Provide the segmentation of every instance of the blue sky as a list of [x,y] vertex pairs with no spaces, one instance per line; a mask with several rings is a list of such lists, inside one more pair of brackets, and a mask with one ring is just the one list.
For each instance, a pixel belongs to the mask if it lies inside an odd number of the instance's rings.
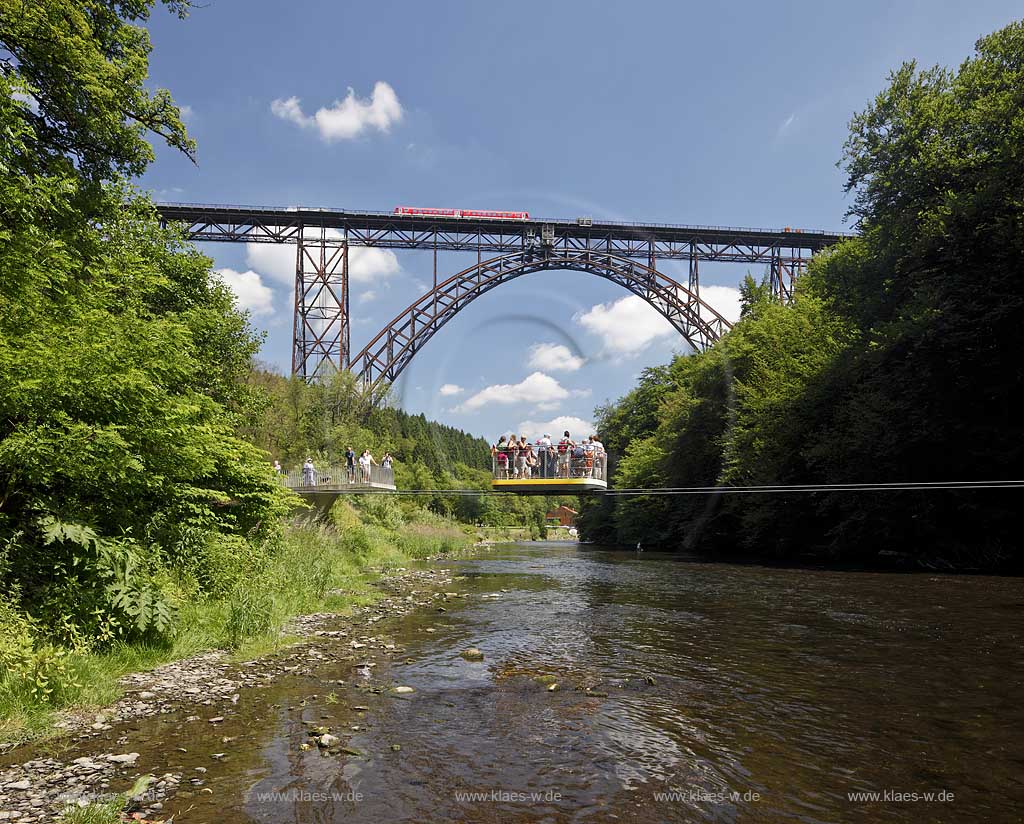
[[[1019,2],[775,3],[688,4],[679,2],[583,3],[366,3],[211,0],[184,22],[157,10],[152,21],[152,85],[171,89],[199,146],[197,167],[163,147],[143,182],[160,200],[389,210],[397,205],[526,210],[533,215],[764,227],[844,228],[843,174],[836,167],[850,117],[884,86],[887,73],[906,59],[954,66],[970,54],[975,39],[1019,17]],[[416,357],[394,391],[400,405],[492,439],[511,428],[588,430],[594,406],[628,392],[640,371],[688,348],[648,307],[613,284],[583,273],[536,273],[489,293],[447,325]],[[267,337],[262,358],[285,371],[290,365],[293,249],[206,243],[205,249]],[[352,341],[355,352],[420,293],[432,277],[430,253],[369,251],[353,262]],[[707,264],[702,270],[703,296],[727,314],[736,312],[736,287],[747,267]],[[441,255],[439,276],[450,275],[472,262],[458,255]]]

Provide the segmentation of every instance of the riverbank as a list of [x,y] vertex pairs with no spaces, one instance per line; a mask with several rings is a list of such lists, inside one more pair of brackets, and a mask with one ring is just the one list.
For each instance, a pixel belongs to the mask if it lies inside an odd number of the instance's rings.
[[[880,807],[858,797],[884,786],[908,793],[943,793],[943,807],[929,806],[928,819],[1015,822],[1021,799],[1013,790],[1021,717],[1014,653],[1020,641],[1019,588],[1009,578],[852,572],[701,563],[653,552],[625,553],[561,543],[523,542],[389,571],[376,581],[381,598],[342,617],[314,615],[292,628],[308,641],[261,658],[215,666],[170,697],[182,675],[169,671],[129,685],[126,702],[156,709],[149,717],[109,717],[56,740],[29,745],[0,759],[0,809],[9,821],[52,822],[63,804],[91,803],[61,820],[61,824],[116,824],[133,789],[136,812],[149,821],[201,824],[216,822],[431,821],[575,821],[579,816],[641,822],[719,820],[723,815],[782,824],[814,808],[816,821],[878,817]],[[922,820],[919,804],[887,806],[885,817],[907,824]]]
[[[372,603],[351,607],[346,613],[324,612],[295,617],[283,628],[280,649],[244,662],[226,650],[209,651],[144,672],[131,673],[118,680],[124,696],[110,706],[89,710],[82,708],[63,713],[54,727],[62,732],[60,739],[35,742],[0,756],[0,820],[24,823],[58,820],[71,824],[114,824],[130,813],[159,817],[168,799],[186,800],[203,789],[206,766],[193,766],[190,776],[179,770],[140,774],[140,746],[132,734],[141,720],[158,716],[176,717],[182,724],[206,724],[227,730],[256,691],[268,689],[281,679],[306,677],[315,666],[344,657],[362,659],[360,663],[368,668],[377,666],[377,659],[403,653],[398,646],[373,633],[378,622],[403,617],[414,610],[429,608],[444,612],[444,604],[461,596],[451,591],[453,574],[447,570],[398,567],[381,572],[370,585],[374,594]],[[239,736],[220,736],[220,753],[197,753],[203,760],[227,758]],[[182,758],[189,750],[181,747],[158,752],[164,762]]]
[[[331,524],[292,523],[285,526],[277,551],[263,568],[249,572],[220,597],[193,598],[180,603],[176,631],[171,642],[163,645],[121,644],[99,651],[88,649],[58,649],[44,673],[6,670],[0,678],[0,753],[23,743],[79,729],[86,718],[103,715],[102,707],[120,717],[157,712],[150,706],[131,707],[131,694],[155,692],[145,687],[148,673],[157,673],[153,686],[179,684],[201,691],[221,677],[219,669],[282,650],[298,642],[316,629],[316,622],[296,616],[359,614],[360,610],[384,597],[387,587],[394,589],[396,572],[414,560],[461,551],[471,546],[476,536],[460,526],[424,512],[387,523],[373,512],[360,512],[343,503],[334,510]],[[194,668],[197,676],[188,678],[187,672]]]

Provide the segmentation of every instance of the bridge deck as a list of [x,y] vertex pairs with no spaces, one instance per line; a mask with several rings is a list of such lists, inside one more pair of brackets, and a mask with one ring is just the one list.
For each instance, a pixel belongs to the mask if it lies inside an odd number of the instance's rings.
[[777,230],[740,227],[621,222],[556,218],[512,219],[408,215],[384,212],[318,208],[272,207],[162,203],[157,207],[164,220],[187,223],[190,236],[201,241],[295,243],[300,227],[333,229],[342,233],[351,245],[493,252],[521,250],[540,236],[547,226],[554,233],[554,246],[601,249],[638,257],[650,254],[676,259],[693,258],[712,260],[762,260],[767,250],[788,250],[787,258],[815,252],[853,235],[821,230]]
[[330,465],[326,467],[315,468],[310,472],[297,467],[281,477],[281,482],[294,492],[306,496],[347,494],[352,493],[390,491],[396,491],[393,469],[372,464],[367,471],[358,466],[350,473],[344,466]]

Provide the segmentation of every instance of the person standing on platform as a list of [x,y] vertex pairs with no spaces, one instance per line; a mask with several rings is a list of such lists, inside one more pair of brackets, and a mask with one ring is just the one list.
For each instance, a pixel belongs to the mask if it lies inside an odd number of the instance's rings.
[[355,482],[355,469],[356,455],[351,446],[347,446],[345,453],[347,479],[349,483]]
[[545,479],[553,477],[554,473],[550,455],[552,443],[549,434],[544,434],[538,444],[538,457],[539,461],[540,477]]
[[562,438],[559,442],[557,447],[558,477],[569,478],[570,461],[575,444],[571,439],[569,430],[565,430]]

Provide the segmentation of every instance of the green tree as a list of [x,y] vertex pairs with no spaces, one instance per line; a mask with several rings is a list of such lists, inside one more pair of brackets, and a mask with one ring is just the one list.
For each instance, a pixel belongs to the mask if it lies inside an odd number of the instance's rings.
[[[618,485],[670,486],[874,482],[1017,478],[1022,462],[1024,430],[1018,410],[1024,369],[1017,353],[1024,345],[1024,293],[1019,280],[1024,234],[1024,24],[1016,22],[976,43],[976,54],[954,71],[938,68],[921,71],[911,62],[894,72],[886,89],[852,121],[842,160],[860,234],[815,258],[799,284],[795,304],[781,307],[749,276],[743,287],[743,319],[707,353],[676,359],[654,393],[643,384],[616,404],[598,411],[602,438],[624,454],[613,479]],[[880,549],[908,553],[928,562],[1001,566],[1018,563],[1015,510],[1006,492],[855,494],[835,492],[810,495],[622,500],[584,515],[584,533],[707,550],[875,559]]]
[[[166,628],[166,612],[152,612],[169,567],[181,572],[189,559],[220,536],[264,546],[289,500],[268,470],[264,453],[235,434],[238,421],[259,405],[244,380],[259,342],[244,316],[235,310],[231,293],[210,275],[212,263],[159,222],[151,201],[132,190],[124,175],[140,173],[152,155],[145,135],[155,133],[186,152],[192,147],[167,92],[148,93],[145,86],[149,40],[140,26],[152,3],[54,0],[27,4],[3,1],[0,9],[0,129],[0,377],[0,566],[4,567],[0,596],[21,605],[53,632],[76,626],[95,639]],[[187,4],[170,3],[180,15]]]

